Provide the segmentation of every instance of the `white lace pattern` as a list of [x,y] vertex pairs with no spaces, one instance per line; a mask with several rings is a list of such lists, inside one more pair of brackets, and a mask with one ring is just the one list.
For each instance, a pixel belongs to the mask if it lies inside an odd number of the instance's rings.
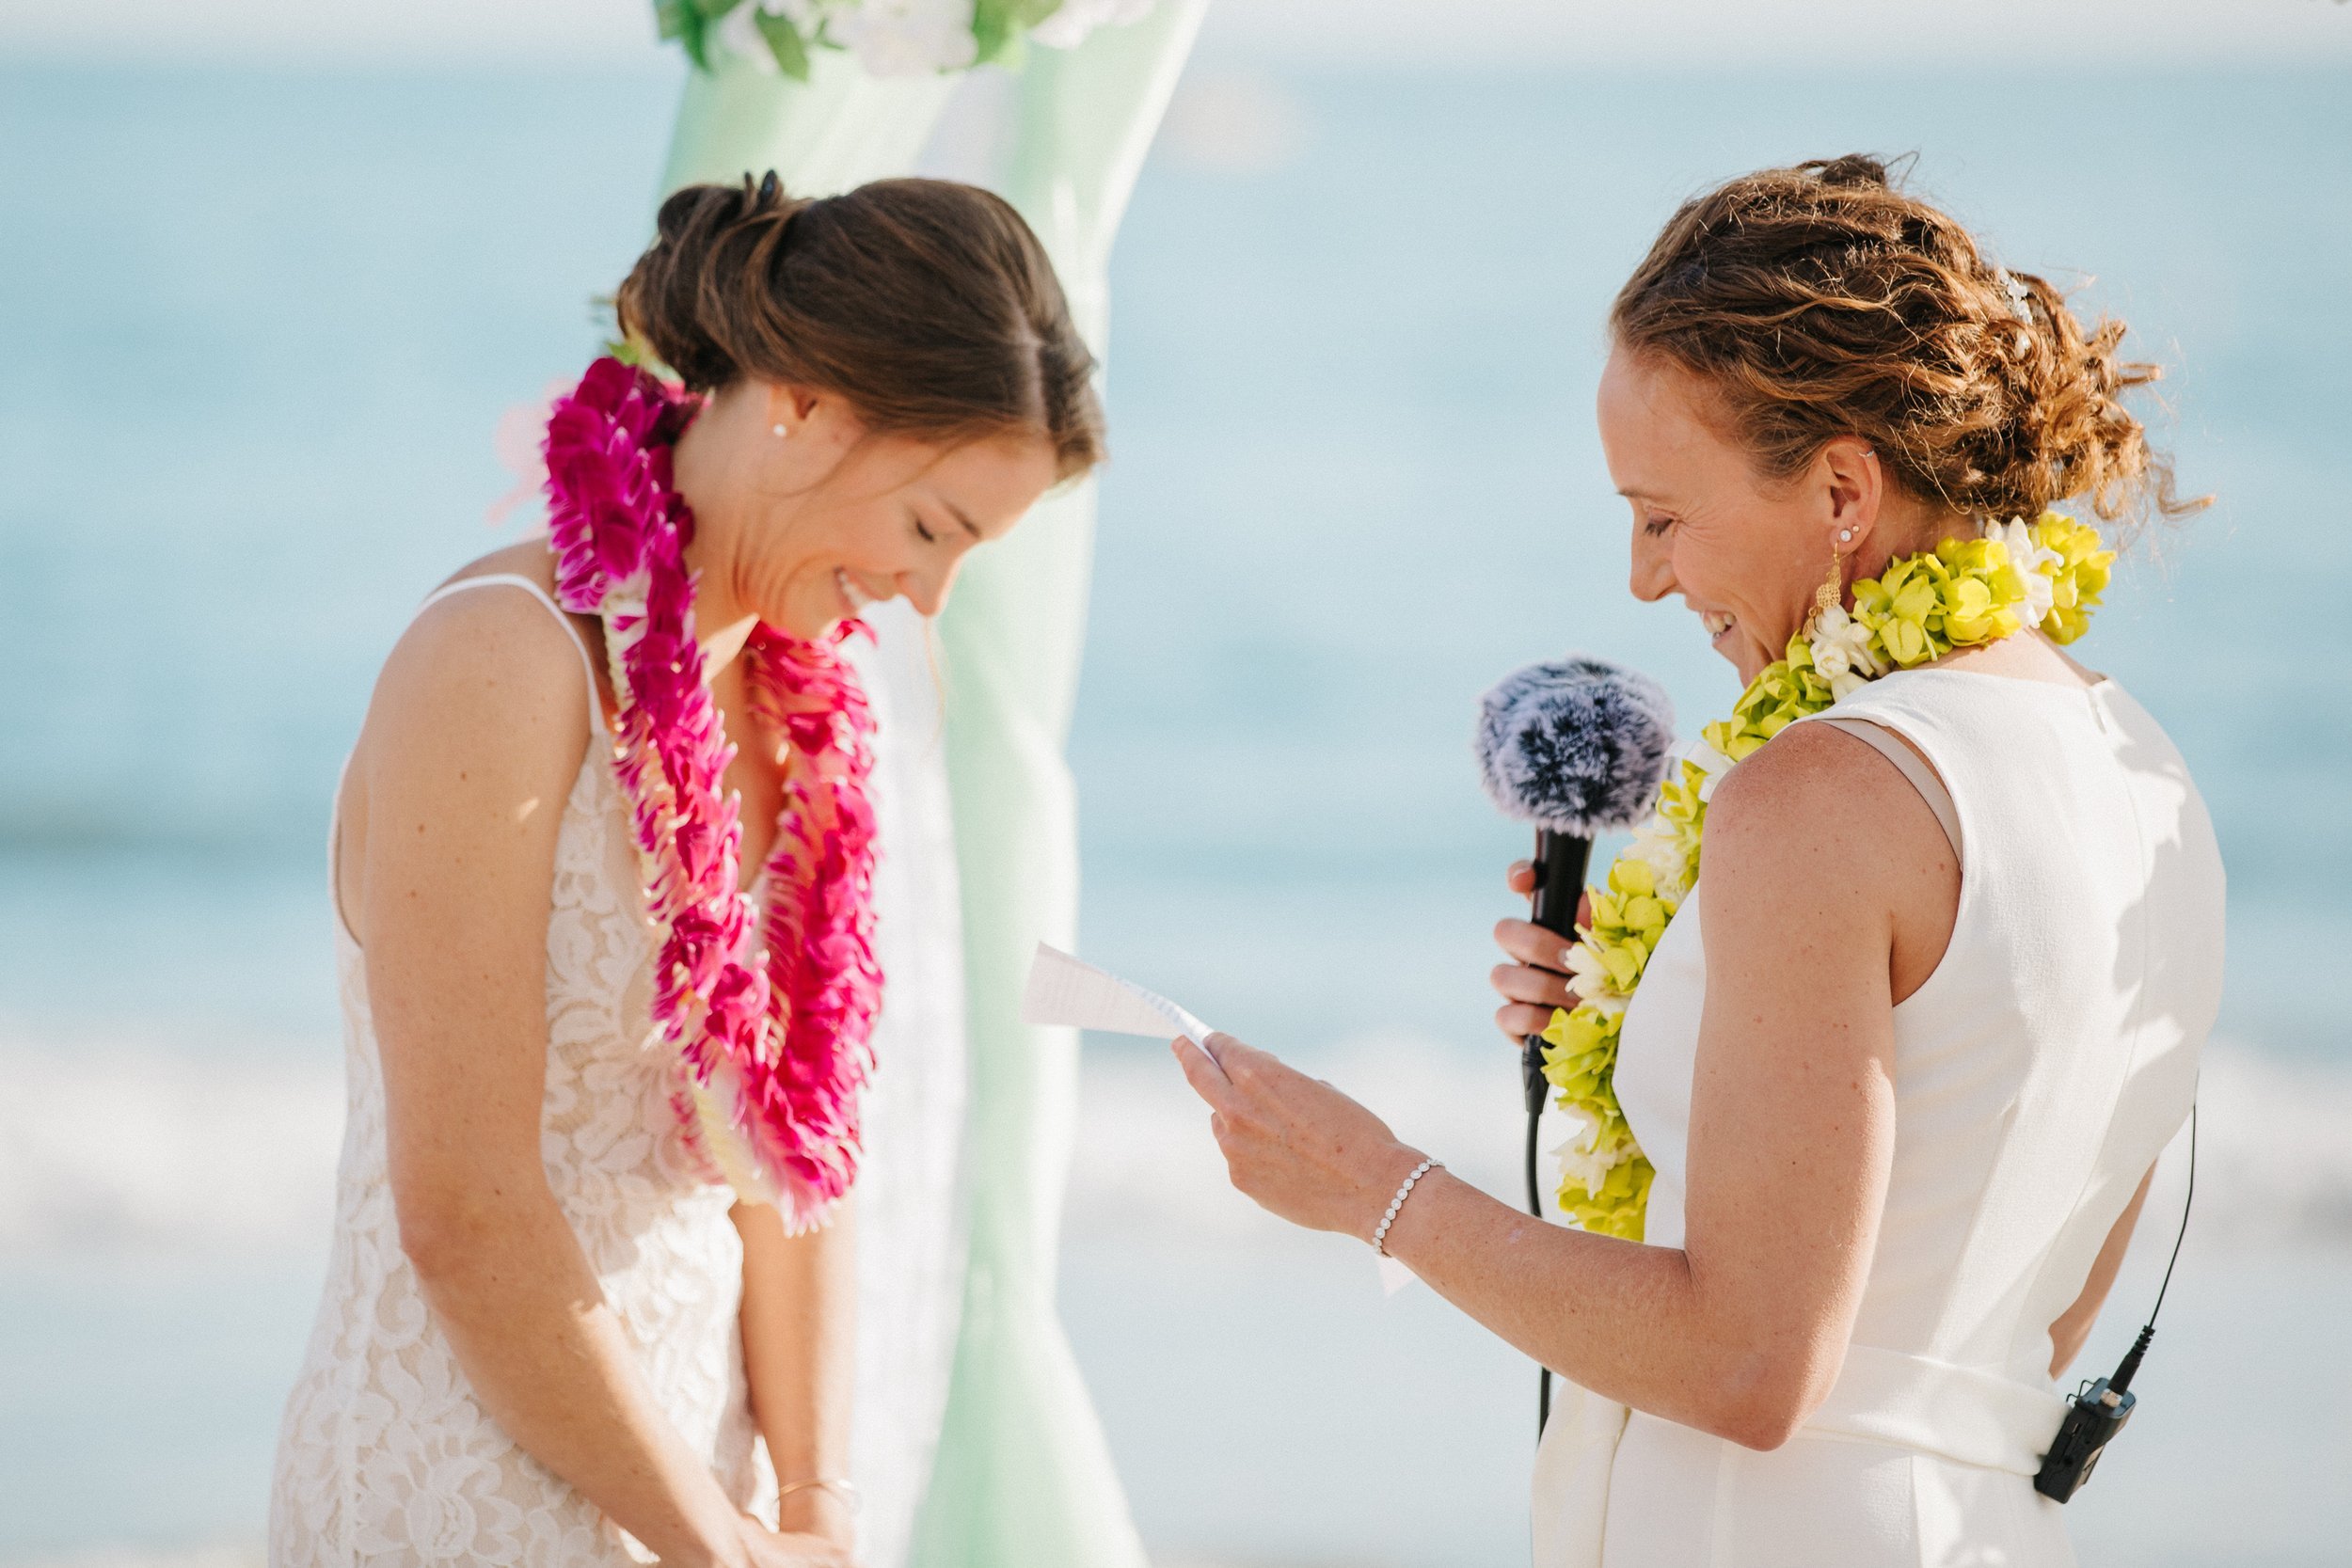
[[[637,1352],[646,1383],[668,1418],[741,1507],[771,1506],[773,1484],[750,1416],[739,1338],[740,1244],[728,1214],[733,1194],[700,1178],[670,1104],[675,1058],[654,1033],[648,1011],[651,949],[625,816],[599,732],[569,796],[560,832],[547,947],[548,1054],[541,1146],[549,1184]],[[386,1167],[384,1091],[359,949],[339,921],[337,936],[349,1090],[332,1256],[319,1315],[282,1423],[271,1506],[269,1560],[274,1568],[450,1563],[563,1568],[651,1560],[593,1505],[512,1442],[482,1408],[428,1308],[399,1241]]]

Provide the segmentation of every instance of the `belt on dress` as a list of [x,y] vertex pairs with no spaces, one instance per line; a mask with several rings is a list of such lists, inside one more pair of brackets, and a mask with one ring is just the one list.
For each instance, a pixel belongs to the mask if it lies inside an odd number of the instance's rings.
[[[2065,1403],[2054,1391],[1994,1372],[1878,1347],[1849,1345],[1839,1376],[1825,1402],[1798,1434],[1872,1441],[2022,1476],[2034,1476],[2065,1415]],[[1562,1379],[1533,1475],[1534,1568],[1600,1568],[1613,1459],[1629,1416],[1627,1408]]]
[[1800,1434],[1855,1438],[1895,1445],[1970,1465],[2027,1476],[2035,1475],[2067,1412],[2064,1401],[2055,1392],[1991,1370],[1950,1364],[1921,1355],[1865,1345],[1849,1345],[1841,1370],[1827,1400],[1801,1430]]

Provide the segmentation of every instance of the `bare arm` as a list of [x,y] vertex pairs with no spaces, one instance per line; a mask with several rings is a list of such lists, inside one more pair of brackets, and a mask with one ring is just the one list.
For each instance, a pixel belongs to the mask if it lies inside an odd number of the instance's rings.
[[2116,1279],[2153,1182],[2154,1168],[2153,1164],[2096,1255],[2081,1295],[2052,1324],[2049,1331],[2053,1348],[2050,1374],[2055,1380],[2079,1354]]
[[[741,1326],[754,1414],[781,1485],[815,1480],[847,1481],[854,1367],[855,1243],[853,1212],[846,1201],[823,1227],[797,1236],[787,1235],[780,1212],[771,1206],[739,1205],[732,1212],[744,1247]],[[791,1492],[782,1499],[780,1527],[848,1544],[853,1537],[852,1513],[846,1499],[828,1488],[811,1486]]]
[[564,802],[588,742],[580,669],[562,627],[515,594],[486,591],[459,596],[425,612],[389,660],[370,711],[358,768],[366,801],[359,920],[386,1087],[389,1176],[403,1243],[433,1311],[482,1404],[510,1436],[668,1562],[741,1564],[750,1560],[737,1509],[663,1416],[642,1379],[629,1343],[546,1180],[539,1141],[546,1049],[545,948],[556,839]]
[[[1826,732],[1787,735],[1726,779],[1710,806],[1703,911],[1708,981],[1695,1074],[1684,1244],[1648,1246],[1545,1225],[1441,1173],[1422,1181],[1389,1233],[1388,1247],[1456,1306],[1534,1357],[1604,1395],[1757,1449],[1784,1442],[1820,1403],[1838,1372],[1874,1245],[1893,1145],[1892,1006],[1899,977],[1931,964],[1948,935],[1958,875],[1932,813],[1895,770],[1856,741]],[[1368,1238],[1396,1184],[1419,1159],[1363,1108],[1263,1053],[1219,1037],[1219,1066],[1186,1041],[1177,1047],[1191,1081],[1216,1109],[1214,1123],[1238,1187],[1286,1218]]]

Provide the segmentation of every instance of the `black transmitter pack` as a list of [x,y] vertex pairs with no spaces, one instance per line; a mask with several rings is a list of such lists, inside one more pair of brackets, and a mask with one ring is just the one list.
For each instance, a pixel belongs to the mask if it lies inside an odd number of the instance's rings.
[[2127,1386],[2151,1336],[2145,1331],[2115,1378],[2102,1378],[2085,1385],[2075,1395],[2070,1397],[2068,1413],[2034,1480],[2035,1490],[2061,1503],[2068,1501],[2090,1478],[2107,1444],[2125,1427],[2137,1401]]
[[2193,1101],[2190,1114],[2187,1186],[2181,1223],[2150,1318],[2111,1376],[2087,1383],[2068,1399],[2068,1412],[2034,1479],[2035,1491],[2062,1504],[2089,1482],[2106,1448],[2122,1430],[2136,1407],[2137,1398],[2129,1389],[2150,1344],[2185,1234],[2193,1201],[2196,1167],[2196,1109]]

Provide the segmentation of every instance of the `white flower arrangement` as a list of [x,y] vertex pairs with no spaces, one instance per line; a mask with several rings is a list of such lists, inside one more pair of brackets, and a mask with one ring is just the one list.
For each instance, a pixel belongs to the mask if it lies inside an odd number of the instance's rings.
[[805,81],[813,50],[825,47],[851,53],[866,73],[880,79],[951,72],[1015,55],[1025,39],[1054,48],[1073,48],[1098,27],[1133,23],[1148,13],[1156,0],[654,0],[661,36],[677,39],[696,66],[708,71],[719,55],[734,55],[760,69]]
[[1605,1130],[1601,1122],[1579,1105],[1565,1104],[1557,1107],[1558,1114],[1572,1126],[1571,1137],[1550,1149],[1563,1178],[1591,1192],[1600,1191],[1610,1171],[1627,1157],[1621,1149],[1601,1150],[1597,1144]]
[[[1677,904],[1689,892],[1689,852],[1679,834],[1661,827],[1656,821],[1645,821],[1634,830],[1631,840],[1624,854],[1649,866],[1655,879],[1657,895]],[[1724,769],[1728,769],[1728,759],[1723,759]],[[1720,755],[1708,748],[1705,748],[1710,755]]]
[[1814,617],[1809,644],[1815,668],[1829,684],[1834,701],[1840,701],[1886,671],[1871,648],[1873,633],[1838,606],[1828,606]]
[[1614,990],[1602,958],[1583,943],[1566,949],[1565,959],[1567,972],[1565,988],[1580,1000],[1611,1014],[1621,1012],[1629,999]]
[[2023,577],[2025,598],[2019,609],[2020,617],[2029,626],[2039,626],[2054,607],[2058,576],[2065,570],[2065,559],[2059,552],[2042,545],[2035,537],[2030,526],[2022,518],[2012,518],[2004,525],[1987,519],[1981,527],[1985,538],[2000,541],[2009,552],[2010,562]]

